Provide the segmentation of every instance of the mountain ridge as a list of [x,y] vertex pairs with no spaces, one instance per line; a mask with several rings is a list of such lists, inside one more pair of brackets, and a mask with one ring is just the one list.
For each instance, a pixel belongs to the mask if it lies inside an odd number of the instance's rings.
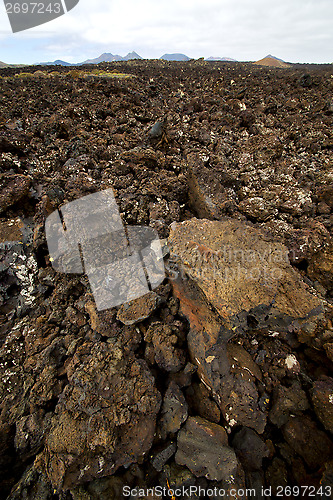
[[215,57],[211,56],[207,58],[204,60],[211,62],[219,62],[217,61],[224,62],[238,62],[238,61],[232,58],[226,57]]
[[[81,62],[71,63],[58,59],[52,62],[41,62],[35,64],[45,66],[49,65],[78,66],[89,64],[98,64],[102,62],[115,62],[119,61],[144,60],[137,52],[133,51],[124,56],[107,52],[103,53],[98,57],[85,60]],[[254,62],[253,64],[270,66],[281,67],[291,66],[283,60],[275,56],[269,54],[258,61]],[[165,53],[158,59],[168,61],[178,61],[185,62],[194,59],[182,53]],[[239,62],[238,60],[228,57],[216,57],[210,56],[210,57],[203,59],[208,62]],[[13,65],[2,63],[5,66],[13,66]]]

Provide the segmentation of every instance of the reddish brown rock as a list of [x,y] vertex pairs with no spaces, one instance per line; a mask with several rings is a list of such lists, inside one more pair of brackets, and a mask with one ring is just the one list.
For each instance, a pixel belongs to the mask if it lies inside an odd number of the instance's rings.
[[327,356],[332,362],[333,360],[333,343],[326,343],[324,344],[323,345],[323,349],[324,347]]
[[186,356],[184,351],[177,346],[178,339],[176,334],[170,326],[159,323],[153,323],[146,332],[144,339],[148,344],[147,349],[151,345],[153,350],[152,353],[153,358],[159,367],[166,371],[173,373],[180,371],[185,365]]
[[31,183],[31,179],[29,177],[22,175],[16,175],[0,174],[0,212],[4,211],[11,206],[18,202],[25,196],[28,194]]
[[172,434],[177,432],[186,420],[188,415],[188,405],[182,392],[175,382],[171,381],[164,396],[161,411],[161,418],[159,424],[162,439],[166,438],[168,434]]
[[261,469],[263,458],[268,457],[269,451],[263,440],[251,429],[244,427],[235,434],[232,444],[241,463],[245,470],[252,471]]
[[319,187],[316,194],[319,201],[324,203],[329,206],[332,211],[333,207],[333,184],[331,184],[331,185]]
[[239,211],[245,215],[251,220],[264,221],[272,217],[278,213],[277,207],[276,209],[273,204],[266,200],[260,197],[251,197],[253,198],[248,198],[242,201],[238,206]]
[[301,228],[295,228],[292,224],[279,220],[274,220],[266,223],[261,226],[264,230],[269,232],[272,236],[274,238],[281,240],[287,247],[289,251],[288,258],[293,265],[307,262],[311,264],[313,258],[315,258],[317,252],[328,247],[330,240],[330,234],[326,227],[320,222],[318,220],[308,219],[303,223]]
[[239,321],[240,316],[246,312],[258,317],[267,316],[269,321],[274,318],[283,318],[290,323],[295,319],[316,316],[323,311],[322,302],[314,295],[289,263],[287,247],[275,241],[256,228],[243,222],[230,219],[222,221],[213,221],[193,219],[173,226],[168,242],[171,256],[178,262],[181,269],[202,291],[221,317],[225,319],[232,329]]

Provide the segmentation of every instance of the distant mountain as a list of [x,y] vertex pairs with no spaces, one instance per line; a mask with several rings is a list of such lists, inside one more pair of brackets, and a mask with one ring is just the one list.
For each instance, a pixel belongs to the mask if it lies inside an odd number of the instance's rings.
[[142,60],[143,58],[138,54],[134,51],[133,51],[129,53],[124,57],[122,59],[123,61],[134,60],[138,59]]
[[[99,57],[85,60],[85,61],[77,63],[69,63],[61,60],[57,60],[52,62],[37,63],[37,65],[51,65],[74,66],[78,66],[88,64],[98,64],[102,62],[126,61],[133,60],[140,60],[144,59],[138,54],[134,50],[123,57],[119,55],[110,53],[102,53]],[[166,53],[160,57],[161,60],[172,61],[189,61],[191,58],[184,54],[180,53]],[[231,58],[225,57],[209,57],[205,61],[237,62],[236,60]],[[0,63],[0,67],[6,67],[1,65],[6,63]],[[269,57],[274,57],[272,56],[266,56]]]
[[69,63],[65,61],[60,60],[56,60],[52,62],[48,62],[36,63],[36,65],[50,66],[57,65],[65,66],[69,66],[76,65],[73,63]]
[[270,54],[265,57],[267,58],[271,58],[282,62],[286,62],[285,61]]
[[123,59],[122,57],[118,55],[114,55],[111,53],[103,53],[98,57],[93,59],[89,59],[77,64],[79,65],[88,64],[97,64],[103,62],[107,62],[122,61]]
[[10,68],[23,67],[28,65],[20,64],[10,64],[0,61],[0,68]]
[[74,66],[78,66],[88,64],[98,64],[102,62],[126,61],[137,59],[143,59],[140,55],[133,51],[133,52],[129,53],[124,57],[110,53],[103,53],[98,57],[93,59],[89,59],[82,62],[76,63],[69,63],[61,60],[57,60],[52,62],[47,62],[37,63],[37,65],[44,65],[42,66],[51,65]]
[[269,55],[262,59],[254,63],[254,64],[264,66],[273,67],[286,68],[290,67],[290,64],[288,64],[284,61],[283,60],[269,54]]
[[160,59],[168,61],[189,61],[190,59],[189,57],[183,54],[179,53],[174,53],[172,54],[164,54],[164,55],[160,57]]
[[237,60],[230,58],[226,57],[220,58],[222,57],[210,57],[205,60],[213,62],[217,61],[228,62],[237,62]]

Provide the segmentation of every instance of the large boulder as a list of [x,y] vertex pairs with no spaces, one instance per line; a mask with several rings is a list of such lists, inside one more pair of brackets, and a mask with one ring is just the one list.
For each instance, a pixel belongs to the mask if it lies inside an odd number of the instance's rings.
[[278,332],[285,332],[291,329],[302,331],[309,323],[313,324],[322,315],[324,307],[321,301],[302,280],[300,274],[290,266],[287,247],[273,240],[262,231],[249,224],[234,220],[213,221],[194,219],[173,225],[168,242],[171,262],[178,267],[178,274],[173,274],[172,286],[174,294],[180,301],[180,309],[190,322],[190,330],[187,338],[191,361],[198,366],[198,374],[202,382],[208,387],[219,406],[226,423],[231,427],[241,425],[252,428],[261,435],[265,429],[267,412],[260,407],[257,386],[262,377],[260,370],[244,347],[230,340],[237,334],[243,334],[252,328],[271,328]]
[[202,290],[208,301],[231,328],[238,326],[249,314],[258,323],[285,329],[286,325],[316,316],[323,311],[323,303],[303,281],[299,273],[290,265],[287,248],[282,244],[273,240],[261,230],[245,222],[229,219],[218,221],[192,219],[173,226],[169,239],[170,254],[179,264],[183,272]]
[[187,337],[189,352],[192,362],[198,366],[197,373],[203,383],[212,394],[222,413],[227,425],[231,428],[237,425],[243,425],[253,428],[259,433],[263,433],[266,423],[266,413],[259,408],[259,396],[256,386],[256,380],[261,380],[261,373],[259,368],[253,361],[251,357],[241,345],[228,342],[233,334],[229,329],[223,326],[219,318],[213,311],[199,288],[190,281],[179,279],[173,282],[173,288],[175,295],[179,298],[182,312],[190,321],[190,330]]
[[70,488],[78,484],[115,473],[119,467],[133,463],[149,451],[154,437],[156,416],[160,408],[160,395],[154,385],[154,380],[144,360],[136,360],[133,354],[125,355],[120,345],[111,341],[106,343],[96,343],[88,342],[83,344],[76,360],[77,366],[69,377],[69,382],[60,398],[46,443],[45,462],[48,475],[54,488],[58,490]]

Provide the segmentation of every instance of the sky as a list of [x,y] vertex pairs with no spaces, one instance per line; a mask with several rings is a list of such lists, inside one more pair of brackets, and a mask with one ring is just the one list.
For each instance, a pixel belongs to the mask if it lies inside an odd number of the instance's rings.
[[158,58],[165,53],[181,52],[192,58],[215,56],[233,58],[240,61],[256,61],[270,54],[289,62],[320,63],[333,63],[333,0],[327,0],[148,0],[80,0],[77,6],[64,15],[43,25],[17,33],[12,34],[4,3],[0,1],[0,60],[9,63],[25,63],[30,64],[60,59],[70,62],[78,62],[97,57],[105,51],[124,56],[133,50],[145,58]]

